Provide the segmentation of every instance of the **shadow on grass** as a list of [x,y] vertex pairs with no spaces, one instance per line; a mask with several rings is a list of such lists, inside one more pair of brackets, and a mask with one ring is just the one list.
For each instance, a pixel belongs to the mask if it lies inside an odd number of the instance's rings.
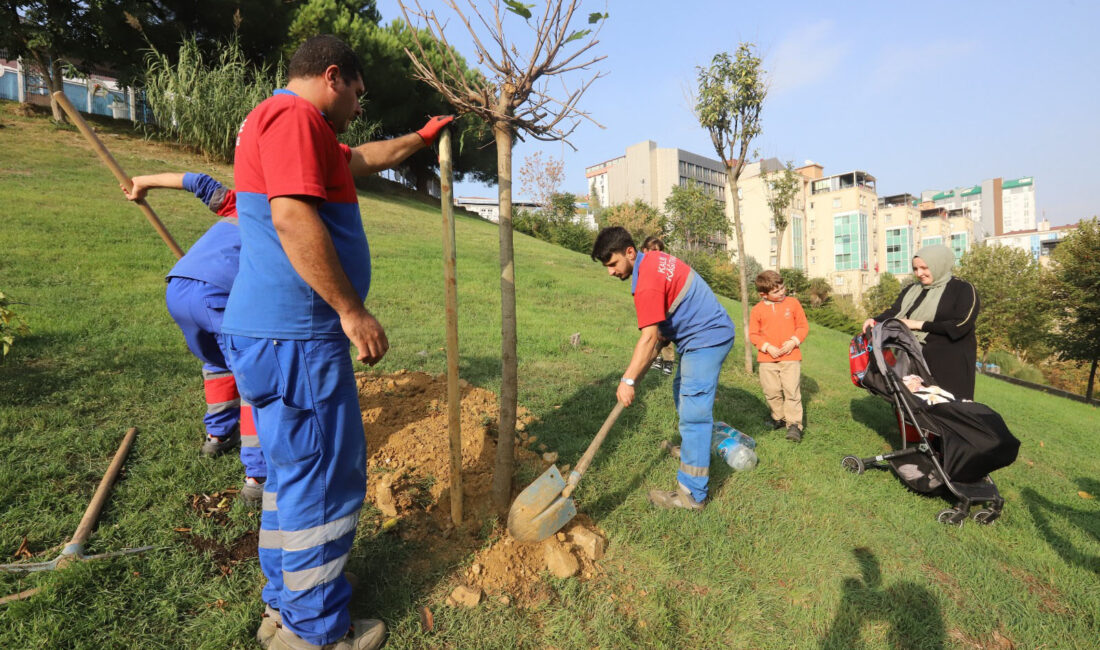
[[861,574],[860,578],[844,578],[841,603],[828,632],[819,647],[825,650],[846,650],[862,646],[860,639],[862,626],[874,622],[885,622],[890,626],[887,636],[889,646],[895,648],[921,648],[936,649],[944,647],[945,639],[944,623],[934,594],[922,586],[909,582],[900,582],[884,587],[879,562],[868,548],[854,548],[853,552]]
[[[1052,519],[1059,518],[1078,528],[1088,537],[1100,544],[1100,519],[1093,508],[1076,508],[1052,502],[1029,487],[1022,490],[1023,500],[1039,532],[1050,546],[1065,562],[1085,569],[1100,576],[1100,554],[1091,554],[1073,545],[1070,540],[1056,531]],[[1076,481],[1079,489],[1093,495],[1100,493],[1100,481],[1079,477]]]
[[901,440],[896,417],[890,404],[881,398],[874,395],[867,395],[861,398],[855,398],[850,401],[850,411],[853,419],[874,431],[894,448],[900,447]]

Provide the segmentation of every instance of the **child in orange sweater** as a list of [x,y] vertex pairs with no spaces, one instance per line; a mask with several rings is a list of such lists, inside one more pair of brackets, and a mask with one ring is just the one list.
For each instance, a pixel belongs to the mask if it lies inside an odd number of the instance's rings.
[[801,357],[800,345],[807,337],[809,330],[808,322],[803,309],[797,299],[788,296],[781,276],[775,271],[767,270],[759,274],[755,280],[756,288],[762,299],[750,312],[749,339],[758,350],[759,372],[761,386],[771,413],[766,423],[774,429],[787,427],[787,440],[800,443],[803,433],[803,412],[800,387]]

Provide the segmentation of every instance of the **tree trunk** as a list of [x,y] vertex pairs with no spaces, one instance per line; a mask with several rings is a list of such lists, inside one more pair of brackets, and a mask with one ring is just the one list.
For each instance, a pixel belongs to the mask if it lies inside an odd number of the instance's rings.
[[54,121],[63,124],[69,122],[60,106],[53,98],[53,93],[64,90],[63,72],[60,60],[48,53],[35,53],[34,58],[45,81],[49,90],[52,115]]
[[785,227],[781,228],[777,226],[777,236],[776,259],[776,270],[778,273],[781,268],[781,254],[784,236]]
[[738,180],[735,176],[731,167],[727,166],[727,176],[730,188],[729,195],[733,205],[734,227],[737,247],[740,293],[740,297],[742,304],[742,327],[740,334],[744,344],[745,354],[745,373],[752,374],[752,366],[753,348],[748,336],[749,328],[749,316],[750,308],[746,265],[747,257],[745,253],[743,233],[741,226],[740,206],[737,194],[738,190]]
[[1091,401],[1093,394],[1095,377],[1096,377],[1098,361],[1097,359],[1092,359],[1089,377],[1086,390],[1086,402]]
[[512,126],[505,122],[497,122],[493,127],[497,150],[499,195],[499,239],[500,245],[502,337],[501,354],[501,384],[497,446],[492,491],[494,508],[502,518],[506,518],[511,498],[514,464],[514,445],[517,399],[517,331],[512,219]]

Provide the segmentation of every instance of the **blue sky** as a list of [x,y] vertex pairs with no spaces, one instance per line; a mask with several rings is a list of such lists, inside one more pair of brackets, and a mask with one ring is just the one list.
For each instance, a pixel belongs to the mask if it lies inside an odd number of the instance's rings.
[[[716,158],[709,139],[689,110],[698,68],[720,51],[733,52],[741,40],[757,43],[771,87],[763,111],[763,133],[756,143],[760,156],[823,163],[826,175],[859,169],[876,176],[880,195],[975,184],[987,178],[1034,176],[1039,210],[1056,226],[1100,213],[1094,180],[1100,135],[1100,2],[1057,0],[1040,3],[975,1],[907,3],[883,2],[660,2],[645,0],[633,2],[587,3],[584,11],[609,11],[596,51],[607,56],[597,67],[607,75],[593,84],[580,104],[605,128],[583,123],[570,138],[577,151],[559,143],[520,143],[513,152],[517,171],[525,156],[539,150],[566,161],[565,190],[585,194],[584,166],[622,155],[627,146],[647,139]],[[471,51],[464,27],[452,19],[446,33],[469,60]],[[495,188],[463,183],[455,189],[459,195],[494,195]],[[402,15],[396,0],[379,0],[384,22]],[[442,18],[452,14],[442,3],[421,0]],[[506,27],[525,28],[518,18]]]

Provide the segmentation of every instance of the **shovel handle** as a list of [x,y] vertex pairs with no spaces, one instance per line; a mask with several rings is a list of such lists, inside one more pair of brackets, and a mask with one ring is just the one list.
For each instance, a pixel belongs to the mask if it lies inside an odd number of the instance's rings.
[[563,489],[562,496],[568,498],[585,472],[589,467],[601,445],[624,408],[622,402],[617,402],[614,408],[606,419],[602,426],[571,474],[568,485]]
[[[102,142],[65,95],[63,91],[57,91],[51,96],[65,112],[73,123],[81,132],[103,162],[112,172],[120,184],[128,189],[132,189],[132,181]],[[135,202],[165,243],[178,258],[182,258],[184,253],[155,213],[145,200],[141,199]]]
[[117,477],[137,433],[137,427],[131,427],[127,432],[122,441],[111,464],[102,479],[82,519],[67,548],[75,546],[80,548],[87,539],[95,525],[110,490]]

